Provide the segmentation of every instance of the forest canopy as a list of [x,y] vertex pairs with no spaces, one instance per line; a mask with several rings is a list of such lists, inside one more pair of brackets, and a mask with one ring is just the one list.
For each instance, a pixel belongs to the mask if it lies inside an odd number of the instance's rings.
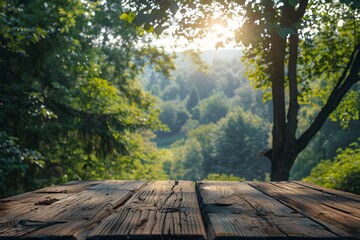
[[[150,129],[155,130],[163,127],[158,118],[158,110],[154,103],[153,97],[142,89],[138,77],[144,70],[144,66],[151,66],[167,75],[173,67],[170,57],[161,50],[154,47],[144,37],[140,29],[133,27],[118,17],[128,6],[118,1],[59,1],[55,2],[33,1],[1,1],[0,59],[1,145],[1,188],[3,192],[8,186],[21,191],[47,184],[79,179],[106,178],[131,178],[131,172],[142,170],[135,164],[147,163],[151,166],[142,173],[134,173],[134,177],[145,177],[151,172],[162,171],[157,161],[152,159],[158,153],[150,151],[156,148],[149,142],[150,136],[143,130]],[[159,178],[166,176],[160,172]]]
[[[71,180],[114,179],[269,180],[305,179],[325,186],[357,192],[356,181],[360,172],[359,154],[360,66],[359,0],[327,0],[209,1],[205,0],[189,1],[164,0],[160,1],[86,1],[76,0],[48,1],[11,1],[0,0],[0,185],[1,197]],[[194,43],[205,46],[211,44],[218,51],[199,49],[170,53],[168,47],[193,47]]]

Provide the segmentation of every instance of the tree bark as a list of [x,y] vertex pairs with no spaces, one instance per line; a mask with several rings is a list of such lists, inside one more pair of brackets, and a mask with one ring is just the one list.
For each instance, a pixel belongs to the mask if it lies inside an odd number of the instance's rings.
[[[297,74],[298,46],[299,38],[297,33],[290,35],[289,40],[289,54],[288,69],[289,91],[289,106],[287,112],[287,118],[285,118],[284,71],[287,40],[281,38],[278,34],[274,33],[271,37],[271,57],[272,55],[270,78],[272,82],[272,89],[274,116],[273,135],[273,148],[264,154],[270,159],[272,164],[271,171],[271,180],[274,181],[288,180],[290,170],[298,154],[303,150],[320,129],[330,114],[335,110],[347,93],[355,83],[359,81],[360,61],[360,44],[356,46],[344,71],[337,84],[328,98],[326,103],[308,129],[296,140],[296,134],[298,123],[297,119],[299,110],[297,80]],[[290,27],[304,16],[308,4],[308,0],[301,0],[298,9],[286,3],[281,15],[280,24],[281,27]]]
[[[323,125],[330,114],[335,110],[347,93],[355,83],[360,81],[360,43],[354,50],[350,58],[348,65],[346,66],[342,75],[339,79],[338,83],[328,98],[326,103],[308,129],[296,140],[294,133],[295,134],[297,126],[291,123],[297,115],[298,111],[294,111],[294,116],[290,117],[291,106],[289,106],[287,127],[286,134],[284,138],[284,147],[279,150],[275,154],[273,150],[269,150],[265,155],[271,159],[272,166],[271,167],[271,181],[286,181],[289,177],[289,173],[294,162],[299,153],[306,147],[312,138],[313,138]],[[291,91],[292,86],[289,86]]]
[[270,78],[272,82],[273,114],[274,123],[272,132],[273,138],[271,159],[272,169],[282,168],[283,161],[281,157],[283,150],[285,139],[285,129],[286,125],[285,114],[285,92],[284,85],[285,83],[284,70],[286,43],[286,39],[281,38],[275,31],[271,38],[271,50],[270,55],[272,59],[271,63],[271,67]]
[[[287,113],[287,120],[283,134],[283,139],[282,148],[276,152],[272,151],[272,158],[271,181],[277,181],[288,180],[291,167],[296,158],[298,154],[296,141],[297,119],[298,112],[299,106],[297,98],[298,94],[297,83],[297,73],[298,43],[299,39],[297,34],[289,36],[289,56],[288,69],[289,91],[289,105]],[[274,108],[277,106],[275,104]],[[284,117],[285,119],[285,112]]]

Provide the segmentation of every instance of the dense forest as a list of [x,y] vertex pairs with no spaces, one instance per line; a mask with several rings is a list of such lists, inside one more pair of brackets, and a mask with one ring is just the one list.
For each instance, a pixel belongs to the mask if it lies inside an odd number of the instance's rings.
[[[263,91],[254,89],[251,82],[245,76],[245,65],[241,63],[241,50],[209,50],[202,52],[200,56],[207,67],[203,72],[199,70],[199,66],[186,64],[192,59],[179,53],[176,63],[176,69],[170,79],[154,72],[149,71],[142,79],[144,88],[159,99],[157,101],[161,111],[159,119],[169,127],[169,131],[158,131],[154,140],[159,148],[165,149],[168,156],[164,163],[164,168],[170,179],[189,179],[193,180],[206,179],[223,179],[269,180],[270,168],[270,162],[260,153],[269,147],[271,139],[272,107]],[[307,149],[299,156],[292,169],[290,179],[297,180],[305,179],[318,183],[327,181],[323,179],[324,173],[329,174],[328,179],[336,175],[336,180],[326,186],[347,185],[347,190],[353,190],[357,188],[358,184],[356,172],[359,168],[358,142],[360,125],[360,120],[352,120],[342,126],[337,122],[329,119]],[[313,110],[312,106],[303,106],[302,115],[307,116],[311,115]],[[300,128],[307,123],[307,118],[303,118],[300,123]],[[341,170],[334,167],[346,163]]]
[[[0,0],[0,198],[45,186],[76,180],[107,179],[152,180],[177,179],[200,180],[305,180],[328,187],[360,193],[360,75],[360,29],[359,2],[348,0],[336,1],[278,0],[270,4],[247,1],[127,1],[89,1],[73,0],[51,1],[10,1]],[[182,51],[170,52],[158,44],[162,37],[169,43],[185,38],[188,46],[205,36],[214,21],[218,24],[231,18],[240,21],[246,27],[233,30],[234,36],[219,37],[214,44],[219,50]],[[231,43],[237,48],[221,49]]]

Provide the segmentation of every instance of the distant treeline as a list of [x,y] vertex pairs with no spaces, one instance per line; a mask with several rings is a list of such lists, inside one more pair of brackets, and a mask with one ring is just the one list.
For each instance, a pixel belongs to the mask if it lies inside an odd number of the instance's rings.
[[[168,156],[165,165],[166,173],[173,179],[188,179],[197,180],[217,176],[234,176],[239,179],[256,180],[266,180],[270,171],[269,160],[261,155],[269,146],[271,131],[272,108],[267,100],[268,95],[259,89],[244,77],[245,68],[241,60],[241,52],[236,50],[204,51],[201,55],[208,68],[204,71],[199,71],[200,66],[189,64],[191,60],[180,54],[176,64],[176,70],[171,79],[150,71],[143,77],[143,84],[146,90],[157,96],[159,105],[161,109],[160,118],[170,129],[166,132],[158,132],[155,140],[160,148],[167,148]],[[291,179],[299,180],[309,175],[311,170],[322,160],[336,158],[338,148],[345,148],[359,137],[360,121],[350,121],[348,125],[343,127],[338,123],[329,120],[309,146],[298,158],[291,172]],[[300,113],[308,120],[305,116],[311,116],[314,110],[311,106],[303,106]],[[357,152],[347,158],[358,158]],[[307,122],[300,122],[300,127],[305,126]],[[354,183],[358,182],[354,178]]]

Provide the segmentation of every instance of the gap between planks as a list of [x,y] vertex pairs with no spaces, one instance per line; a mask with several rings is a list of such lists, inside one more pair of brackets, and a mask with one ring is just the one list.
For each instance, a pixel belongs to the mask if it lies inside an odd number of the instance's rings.
[[113,214],[100,223],[100,225],[89,235],[89,239],[101,239],[105,238],[128,239],[206,239],[205,230],[199,208],[197,196],[195,190],[194,183],[190,181],[156,181],[150,183],[135,194],[120,208],[118,212]]
[[[360,223],[360,219],[356,216],[352,215],[345,211],[337,209],[331,206],[332,204],[327,203],[327,204],[322,203],[321,198],[316,199],[316,194],[314,197],[305,191],[314,191],[318,194],[321,194],[321,190],[309,189],[305,186],[298,186],[296,189],[293,185],[296,183],[286,182],[249,182],[250,185],[279,201],[285,205],[290,207],[301,213],[305,216],[320,224],[330,231],[342,238],[351,239],[359,239],[360,237],[359,229]],[[354,208],[355,212],[358,208]],[[336,190],[332,193],[335,194]]]
[[338,237],[321,226],[309,218],[304,217],[302,214],[284,205],[275,199],[272,198],[243,182],[199,182],[197,186],[198,195],[204,221],[207,231],[208,239],[224,239],[235,238],[248,239],[259,239],[274,238],[279,239],[298,238],[337,239]]
[[[36,205],[35,199],[38,194],[42,195],[49,191],[48,195],[54,198],[66,191],[67,195],[55,202],[48,204],[40,204],[29,210],[24,214],[14,215],[9,219],[3,219],[0,225],[0,238],[19,238],[69,238],[84,239],[89,231],[100,221],[111,214],[138,189],[145,185],[145,182],[133,181],[101,181],[94,185],[90,182],[84,183],[88,187],[76,186],[56,186],[43,189],[33,192],[25,198],[26,207],[30,205]],[[34,199],[29,202],[28,196],[33,196]]]
[[[0,239],[3,232],[9,230],[13,238],[50,238],[97,239],[108,238],[126,239],[130,238],[163,239],[223,239],[274,238],[279,239],[298,238],[335,239],[340,238],[359,239],[356,225],[360,209],[357,195],[345,194],[336,190],[326,189],[300,182],[271,183],[243,182],[201,182],[195,183],[187,181],[146,182],[124,181],[100,181],[96,182],[77,182],[66,185],[50,187],[4,199],[0,203],[0,211],[7,214],[0,216]],[[325,216],[320,215],[321,211],[330,208],[341,212],[340,220],[349,215],[353,223],[348,225],[339,222],[338,216],[325,211]],[[302,201],[290,199],[295,193],[310,203],[320,203],[320,210],[305,205],[305,211]],[[20,211],[16,214],[10,211],[14,203]],[[87,202],[87,206],[76,203],[80,198]],[[50,200],[56,198],[55,202],[48,202],[46,196],[50,196]],[[94,202],[93,198],[99,197],[99,202]],[[105,195],[115,191],[114,196]],[[332,201],[339,201],[338,207]],[[119,225],[122,221],[127,223],[123,226]],[[126,188],[124,192],[119,191],[122,187]],[[28,207],[36,207],[40,209],[34,210]],[[335,219],[325,219],[331,216]],[[50,206],[57,206],[57,210]]]

